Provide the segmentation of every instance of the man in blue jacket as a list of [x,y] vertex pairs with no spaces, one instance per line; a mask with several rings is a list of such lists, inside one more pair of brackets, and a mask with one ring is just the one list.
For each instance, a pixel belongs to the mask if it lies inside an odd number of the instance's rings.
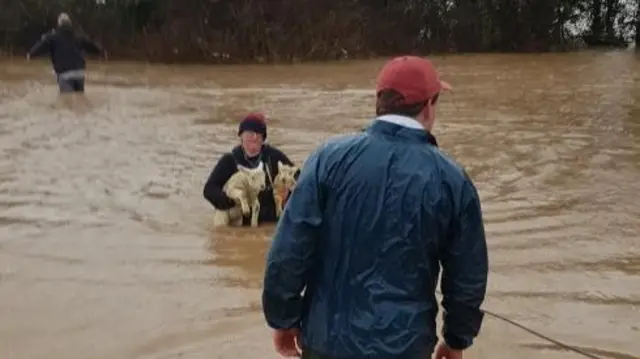
[[440,150],[431,132],[435,119],[435,108],[440,92],[451,88],[443,82],[430,62],[418,57],[404,56],[393,59],[384,66],[377,78],[377,117],[364,133],[336,138],[328,141],[309,156],[277,227],[267,261],[262,298],[264,315],[269,326],[274,329],[274,344],[281,355],[317,359],[361,359],[365,358],[426,359],[432,354],[437,343],[436,318],[438,310],[435,292],[441,266],[444,316],[443,340],[436,350],[436,358],[462,359],[462,351],[470,347],[480,330],[483,314],[480,308],[485,296],[488,272],[488,257],[480,201],[476,188],[462,167]]

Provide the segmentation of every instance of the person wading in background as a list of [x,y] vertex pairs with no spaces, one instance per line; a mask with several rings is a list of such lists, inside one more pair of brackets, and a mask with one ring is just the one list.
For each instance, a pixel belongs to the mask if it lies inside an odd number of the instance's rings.
[[[310,359],[427,359],[435,350],[437,359],[460,359],[478,334],[483,320],[481,305],[485,298],[488,273],[488,256],[479,195],[471,179],[463,168],[439,149],[432,131],[435,121],[435,108],[441,92],[451,87],[442,81],[430,61],[418,57],[404,56],[392,60],[383,67],[377,78],[377,117],[364,133],[329,140],[308,157],[278,225],[267,257],[262,298],[263,310],[267,324],[274,329],[274,346],[282,356],[301,356]],[[441,266],[442,270],[441,287],[444,308],[442,342],[437,346],[436,318],[438,309],[435,293]]]
[[84,35],[77,33],[68,14],[62,13],[58,16],[57,23],[57,27],[46,34],[29,50],[26,56],[28,60],[35,56],[49,54],[61,93],[78,92],[83,94],[84,91],[86,62],[84,56],[84,51],[95,54],[101,54],[106,61],[107,53],[99,45],[92,41]]

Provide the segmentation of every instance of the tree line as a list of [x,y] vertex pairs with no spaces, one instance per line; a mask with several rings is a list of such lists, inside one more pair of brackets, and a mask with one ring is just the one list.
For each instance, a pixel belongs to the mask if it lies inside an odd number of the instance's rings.
[[23,54],[40,36],[54,25],[57,13],[67,11],[82,31],[104,45],[112,57],[168,62],[209,62],[224,63],[323,60],[393,55],[401,53],[484,52],[535,52],[558,51],[588,46],[626,46],[632,42],[640,43],[640,11],[636,0],[295,0],[102,0],[0,0],[0,52],[7,54]]

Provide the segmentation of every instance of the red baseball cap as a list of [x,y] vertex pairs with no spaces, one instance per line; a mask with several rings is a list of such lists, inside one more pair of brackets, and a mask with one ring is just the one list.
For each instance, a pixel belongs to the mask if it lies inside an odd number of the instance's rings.
[[376,94],[383,90],[393,90],[401,94],[404,98],[403,104],[410,105],[421,103],[430,99],[440,92],[453,90],[448,83],[440,80],[437,71],[430,61],[420,57],[414,56],[400,56],[394,58],[387,62],[379,72],[376,83]]

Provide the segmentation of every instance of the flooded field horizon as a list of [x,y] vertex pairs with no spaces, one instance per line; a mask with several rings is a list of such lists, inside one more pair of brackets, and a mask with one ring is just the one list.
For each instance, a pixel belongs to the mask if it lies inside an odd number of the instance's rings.
[[[202,196],[202,186],[220,155],[237,144],[237,122],[251,110],[269,114],[269,140],[299,164],[321,141],[336,134],[356,132],[372,120],[375,75],[384,60],[288,65],[152,65],[130,62],[89,62],[86,97],[74,104],[59,98],[48,61],[0,60],[0,346],[1,359],[164,358],[277,358],[259,305],[264,259],[274,226],[213,230],[211,207]],[[454,90],[440,100],[435,134],[442,148],[461,162],[473,177],[482,198],[490,255],[489,288],[485,308],[599,357],[617,359],[640,358],[640,59],[631,51],[521,55],[451,55],[432,58]],[[496,318],[486,316],[481,333],[466,358],[581,358]]]

